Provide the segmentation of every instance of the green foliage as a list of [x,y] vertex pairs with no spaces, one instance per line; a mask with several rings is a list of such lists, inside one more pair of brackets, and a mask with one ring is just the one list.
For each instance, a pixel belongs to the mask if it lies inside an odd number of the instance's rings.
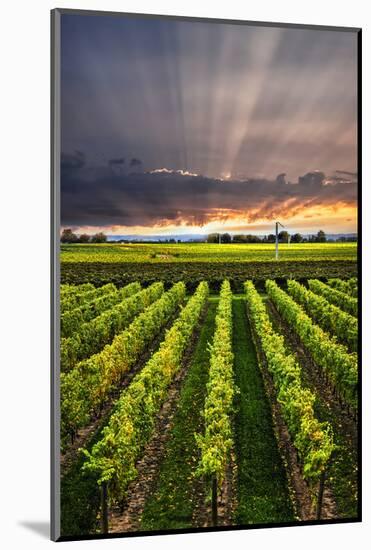
[[309,287],[313,292],[322,296],[329,302],[337,306],[346,312],[354,316],[358,316],[358,300],[344,293],[332,288],[325,284],[315,279],[309,279],[308,282]]
[[322,368],[342,397],[354,410],[357,410],[357,398],[358,362],[357,354],[353,353],[348,353],[346,348],[325,332],[308,317],[301,306],[296,303],[287,293],[280,289],[274,281],[267,280],[266,285],[267,292],[269,297],[273,302],[280,313],[292,329],[296,332],[303,344],[310,353],[317,365]]
[[[218,292],[222,281],[227,278],[235,292],[243,292],[243,285],[247,278],[263,284],[267,278],[276,279],[283,279],[294,278],[300,280],[306,280],[308,276],[320,278],[337,277],[351,277],[357,274],[357,261],[343,260],[318,260],[310,261],[309,256],[306,261],[288,260],[283,260],[280,252],[280,261],[275,261],[271,252],[271,260],[258,261],[254,260],[245,261],[242,254],[240,261],[215,261],[214,255],[209,257],[209,261],[192,261],[188,263],[163,260],[159,263],[143,261],[138,267],[138,262],[112,263],[105,262],[89,263],[61,263],[61,275],[63,283],[82,283],[91,282],[98,286],[110,282],[120,286],[128,283],[138,281],[145,286],[161,279],[165,285],[170,285],[181,280],[187,285],[187,289],[193,292],[201,280],[207,280],[211,290]],[[222,244],[217,247],[232,246]]]
[[[327,423],[320,423],[315,416],[313,408],[315,397],[309,390],[304,388],[301,381],[301,369],[294,356],[288,353],[285,347],[283,338],[274,331],[263,302],[252,282],[248,281],[245,286],[249,313],[266,359],[268,369],[272,376],[277,393],[277,398],[281,406],[283,415],[292,440],[302,463],[303,477],[314,486],[319,479],[321,474],[326,468],[334,449],[332,430]],[[267,289],[271,296],[271,287],[276,284],[267,280]]]
[[206,343],[211,340],[215,330],[216,302],[210,302],[206,316],[200,332],[187,375],[183,384],[172,423],[172,427],[169,439],[167,443],[156,484],[146,502],[141,521],[140,530],[149,530],[191,528],[197,499],[198,485],[195,472],[199,459],[199,450],[195,444],[194,432],[201,430],[203,422],[201,414],[204,407],[206,392],[206,385],[209,375],[209,363],[210,355]]
[[103,312],[124,299],[133,295],[140,291],[141,287],[139,283],[135,282],[128,285],[118,290],[114,287],[112,291],[101,296],[98,296],[92,299],[93,300],[88,299],[82,303],[79,307],[68,310],[61,314],[61,337],[68,337],[79,331],[80,325],[91,320],[99,315]]
[[66,298],[64,297],[70,296],[92,290],[94,290],[94,285],[90,283],[79,284],[81,285],[61,284],[60,287],[60,295],[61,299]]
[[111,501],[120,501],[124,497],[128,484],[137,476],[136,463],[146,443],[152,434],[157,413],[166,398],[168,387],[174,376],[181,366],[183,355],[206,301],[208,294],[208,283],[202,282],[196,292],[188,302],[167,334],[159,349],[150,359],[142,370],[134,379],[117,403],[115,411],[103,433],[102,439],[95,444],[91,452],[84,450],[87,459],[84,469],[98,473],[98,483],[105,481],[109,482],[109,496]]
[[234,389],[233,372],[232,331],[232,294],[229,282],[225,280],[222,285],[216,320],[216,327],[212,345],[210,349],[210,367],[204,413],[205,429],[205,435],[196,434],[196,441],[201,450],[201,458],[198,470],[199,474],[209,477],[216,475],[220,485],[223,481],[228,458],[233,442],[233,436],[230,416],[233,408]]
[[332,278],[327,281],[327,284],[331,287],[354,298],[358,298],[358,282],[357,278],[351,278],[346,281],[338,278]]
[[[234,263],[269,262],[275,259],[275,243],[234,243],[219,244],[219,234],[213,234],[210,238],[215,242],[209,243],[190,243],[170,244],[166,243],[156,244],[116,244],[112,243],[102,244],[67,244],[61,246],[61,263],[116,263],[120,264],[145,263],[155,264],[180,263]],[[288,245],[286,232],[284,232],[285,241],[280,244],[280,261],[313,262],[322,261],[357,261],[357,243],[292,243]]]
[[[78,307],[85,303],[104,295],[109,294],[116,291],[115,284],[109,283],[97,288],[87,289],[87,285],[77,285],[82,289],[75,292],[70,292],[65,295],[61,294],[61,298],[60,303],[61,314],[64,314],[65,312]],[[62,285],[62,289],[66,285]]]
[[88,423],[94,413],[98,412],[112,389],[118,385],[123,376],[136,362],[154,338],[160,331],[185,298],[185,287],[183,283],[176,283],[171,290],[164,294],[135,319],[126,330],[116,336],[111,344],[106,346],[101,352],[79,363],[69,373],[61,373],[61,434],[62,442],[66,442],[66,436],[75,434],[77,430]]
[[[114,294],[114,298],[123,296],[124,299],[112,307],[108,311],[104,311],[99,315],[86,323],[76,324],[73,318],[67,319],[70,323],[68,326],[75,329],[74,333],[71,337],[61,339],[61,352],[60,356],[61,366],[61,371],[66,372],[70,370],[75,366],[77,362],[94,354],[99,352],[105,345],[111,342],[114,336],[126,328],[133,319],[138,314],[160,297],[163,292],[163,283],[154,283],[150,287],[125,298],[125,288]],[[107,295],[109,302],[111,295]]]
[[358,320],[353,316],[348,314],[338,307],[329,303],[325,298],[312,292],[293,280],[288,280],[287,285],[289,294],[293,297],[295,301],[302,305],[308,314],[325,330],[335,335],[339,340],[347,345],[351,351],[356,352],[358,344]]

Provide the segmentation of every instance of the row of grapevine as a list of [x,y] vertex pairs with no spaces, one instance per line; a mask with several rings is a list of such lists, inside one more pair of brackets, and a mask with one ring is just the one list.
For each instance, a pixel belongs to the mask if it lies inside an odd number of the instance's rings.
[[161,330],[185,299],[185,284],[180,282],[175,285],[135,319],[126,330],[116,336],[111,344],[107,345],[101,352],[79,363],[68,373],[61,373],[60,381],[61,389],[61,437],[64,442],[69,434],[73,439],[78,429],[87,424],[94,414],[98,413],[111,391],[118,385],[124,374],[132,368],[151,342]]
[[309,279],[308,282],[309,287],[313,292],[322,296],[329,302],[337,306],[346,312],[356,317],[358,313],[358,300],[344,293],[332,288],[318,280],[314,279]]
[[75,366],[77,362],[94,354],[99,352],[105,345],[111,342],[115,335],[125,329],[134,318],[138,314],[160,297],[164,290],[162,282],[158,282],[128,298],[104,312],[87,323],[83,323],[77,327],[74,335],[68,338],[62,338],[60,355],[61,365],[61,371],[65,372],[70,370]]
[[346,280],[336,278],[334,279],[330,279],[326,282],[329,286],[354,298],[358,298],[358,283],[357,278],[353,278]]
[[116,288],[111,292],[102,296],[99,296],[90,301],[83,302],[79,307],[68,310],[61,314],[60,322],[61,321],[60,331],[63,338],[71,336],[78,331],[80,325],[93,319],[116,304],[140,291],[141,287],[139,283],[133,282],[118,290]]
[[229,281],[224,281],[222,285],[216,318],[216,326],[212,344],[210,348],[210,366],[204,412],[205,430],[204,434],[196,434],[196,440],[201,452],[198,473],[220,485],[223,481],[229,454],[233,441],[232,429],[230,416],[232,412],[234,391],[233,369],[232,334],[232,294]]
[[85,283],[78,285],[62,284],[60,287],[60,297],[62,298],[83,292],[94,289],[94,285],[91,283]]
[[61,314],[71,309],[74,309],[79,306],[100,296],[111,293],[117,291],[116,287],[113,283],[110,283],[98,288],[93,287],[92,289],[84,289],[66,296],[61,296],[60,305]]
[[245,286],[249,316],[266,360],[267,367],[272,377],[277,394],[277,400],[281,406],[282,413],[293,443],[298,452],[299,457],[302,464],[302,474],[313,490],[327,466],[334,449],[332,430],[328,423],[320,423],[315,415],[313,407],[315,400],[315,396],[310,390],[303,387],[301,379],[301,368],[293,355],[287,352],[284,343],[284,338],[275,332],[273,328],[262,299],[251,281],[246,281]]
[[117,402],[115,410],[103,432],[102,438],[94,445],[90,453],[84,450],[87,460],[83,468],[97,473],[98,484],[109,484],[109,497],[111,502],[121,501],[125,495],[128,485],[137,476],[136,463],[142,452],[144,446],[153,432],[156,416],[166,398],[169,385],[181,366],[184,353],[207,300],[208,292],[208,284],[202,281],[167,334],[158,351],[151,357],[142,370],[133,380]]
[[279,288],[275,282],[271,280],[266,280],[266,289],[269,297],[272,301],[283,318],[287,321],[289,325],[298,336],[311,355],[316,364],[323,370],[326,376],[345,402],[356,411],[357,409],[357,381],[358,377],[357,360],[357,354],[348,353],[346,347],[339,344],[310,319],[301,306],[296,303],[288,294]]
[[323,329],[335,335],[339,340],[347,345],[351,351],[357,351],[358,339],[358,320],[353,316],[345,312],[338,307],[330,303],[323,297],[312,292],[294,280],[288,280],[287,284],[288,292],[294,299],[297,302],[302,305],[311,318]]

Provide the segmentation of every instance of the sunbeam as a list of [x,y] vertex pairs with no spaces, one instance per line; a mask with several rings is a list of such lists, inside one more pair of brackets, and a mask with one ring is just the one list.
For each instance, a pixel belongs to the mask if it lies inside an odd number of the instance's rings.
[[[249,224],[262,226],[276,215],[285,216],[301,228],[310,222],[341,229],[356,227],[356,178],[348,175],[357,172],[356,34],[348,32],[270,27],[159,19],[96,17],[64,14],[62,20],[62,222],[79,227],[119,227],[123,234],[136,228],[144,234],[155,230],[200,231],[218,226],[238,228]],[[343,171],[342,179],[335,175],[337,170]]]

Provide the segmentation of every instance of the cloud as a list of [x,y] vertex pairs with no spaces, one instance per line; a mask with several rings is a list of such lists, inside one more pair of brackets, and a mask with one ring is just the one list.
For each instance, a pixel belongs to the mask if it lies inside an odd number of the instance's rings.
[[62,171],[61,200],[62,225],[110,227],[114,225],[127,226],[156,226],[178,225],[201,226],[210,222],[243,218],[248,223],[260,220],[271,220],[277,217],[286,218],[300,214],[304,216],[308,208],[355,206],[357,199],[357,181],[346,182],[335,180],[319,171],[309,172],[299,178],[298,183],[287,183],[283,174],[279,174],[276,180],[261,179],[233,180],[224,181],[199,175],[190,175],[185,172],[169,170],[164,170],[140,173],[122,174],[115,173],[107,167],[90,168],[86,166],[82,154],[64,155],[61,161],[69,168]]
[[287,172],[295,180],[306,171],[318,167],[328,174],[335,166],[352,171],[357,161],[357,34],[353,32],[220,24],[134,17],[104,18],[66,14],[62,19],[61,113],[63,150],[83,149],[89,158],[126,156],[126,167],[130,164],[129,154],[143,160],[147,168],[165,166],[204,174],[216,178],[224,174],[262,174],[272,179],[279,173]]
[[85,165],[85,154],[80,151],[76,151],[73,153],[61,153],[61,169],[62,173],[65,172],[73,172],[80,169]]
[[341,170],[336,170],[336,173],[338,174],[342,174],[355,178],[353,177],[357,177],[357,173],[356,172],[352,172]]
[[198,176],[199,174],[184,170],[181,169],[177,170],[165,168],[158,168],[150,171],[148,172],[151,174],[177,174],[185,176]]
[[113,158],[108,161],[108,164],[111,166],[121,166],[125,164],[125,159],[123,158]]

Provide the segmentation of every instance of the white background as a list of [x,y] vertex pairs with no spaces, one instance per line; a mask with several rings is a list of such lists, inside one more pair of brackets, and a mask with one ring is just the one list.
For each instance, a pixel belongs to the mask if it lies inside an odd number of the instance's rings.
[[[1,154],[0,193],[2,237],[1,241],[0,286],[1,337],[0,404],[1,479],[0,484],[0,543],[3,548],[39,548],[54,544],[49,541],[49,397],[50,364],[49,357],[49,135],[50,49],[49,10],[55,7],[98,9],[253,20],[363,27],[364,79],[363,117],[365,129],[363,147],[364,153],[363,210],[370,206],[370,106],[371,100],[370,77],[370,17],[365,0],[311,0],[307,2],[285,0],[235,1],[222,2],[193,0],[151,1],[138,0],[134,2],[83,0],[56,3],[46,0],[9,0],[1,6],[0,33]],[[193,548],[212,547],[301,549],[335,547],[339,549],[366,548],[366,535],[370,535],[370,445],[364,433],[364,524],[255,530],[231,533],[183,535],[68,543],[72,548],[101,547],[143,549]],[[364,357],[364,426],[370,433],[370,366]],[[368,279],[370,260],[370,247],[366,241],[363,249],[365,278],[365,318],[369,311]],[[364,241],[371,233],[371,216],[364,215]],[[364,355],[370,359],[368,329],[367,323],[364,332]]]

